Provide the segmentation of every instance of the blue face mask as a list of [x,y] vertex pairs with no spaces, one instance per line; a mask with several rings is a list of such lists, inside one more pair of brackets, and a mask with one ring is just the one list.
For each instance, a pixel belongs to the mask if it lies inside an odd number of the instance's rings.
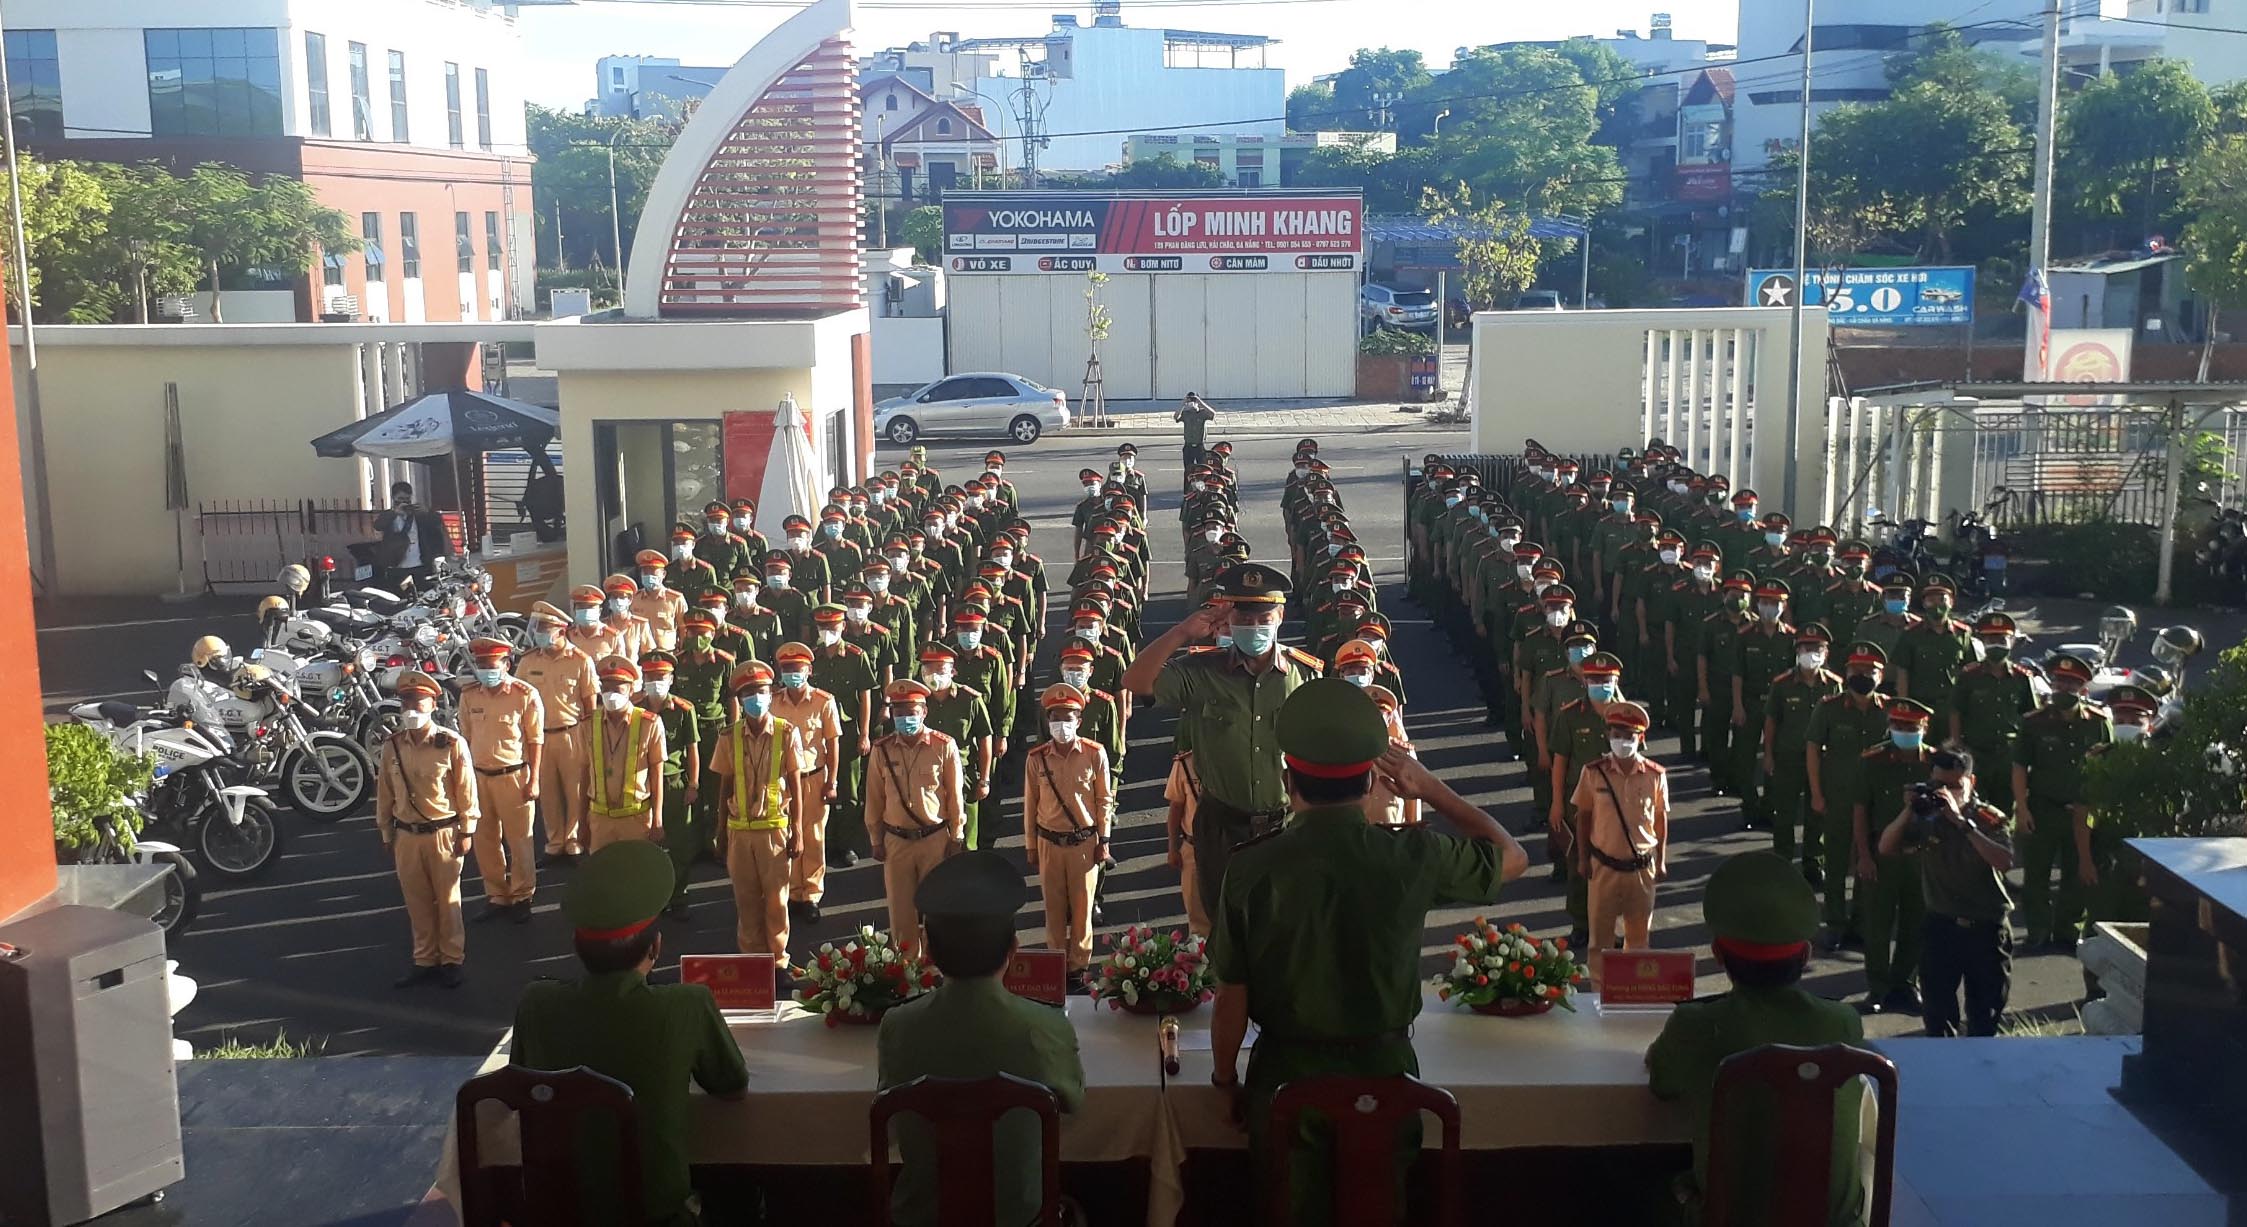
[[1610,682],[1587,683],[1587,696],[1595,702],[1610,702],[1615,699],[1618,689],[1617,684]]
[[891,717],[896,732],[908,736],[916,736],[921,732],[923,725],[923,716],[918,714],[902,714]]
[[841,522],[830,521],[822,524],[822,534],[829,539],[837,539],[842,535],[843,527]]
[[1890,734],[1892,742],[1896,748],[1908,751],[1915,751],[1922,747],[1924,739],[1924,732],[1920,730],[1891,729]]
[[1902,615],[1908,610],[1908,600],[1901,598],[1885,599],[1883,605],[1885,612],[1892,615]]
[[1765,532],[1764,537],[1767,545],[1776,548],[1782,546],[1786,539],[1786,534],[1782,532]]
[[768,692],[741,696],[741,708],[744,714],[753,718],[760,718],[766,715],[770,708],[771,696]]
[[961,648],[970,651],[974,651],[979,647],[981,639],[981,632],[962,630],[955,633],[956,641]]
[[1750,506],[1737,508],[1735,512],[1737,520],[1742,523],[1752,523],[1756,517],[1755,509]]
[[530,634],[535,647],[544,648],[552,646],[556,640],[556,635],[548,631],[533,629]]
[[1230,648],[1233,643],[1233,638],[1229,632],[1219,632],[1215,637],[1215,643],[1218,648]]
[[1592,646],[1582,645],[1573,645],[1566,648],[1568,661],[1572,664],[1578,664],[1586,660],[1593,650]]
[[496,668],[476,668],[474,673],[479,683],[484,686],[491,687],[498,687],[506,676],[504,670]]
[[809,672],[785,672],[778,675],[782,685],[790,689],[800,689],[808,685]]
[[1610,506],[1615,513],[1627,514],[1630,512],[1632,504],[1630,498],[1618,498],[1611,501]]
[[1252,624],[1234,625],[1230,638],[1232,647],[1244,655],[1253,657],[1263,655],[1269,651],[1276,639],[1277,628],[1268,625]]

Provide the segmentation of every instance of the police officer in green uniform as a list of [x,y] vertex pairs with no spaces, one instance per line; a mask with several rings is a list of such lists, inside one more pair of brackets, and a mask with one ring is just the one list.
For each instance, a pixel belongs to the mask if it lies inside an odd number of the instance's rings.
[[843,641],[859,648],[873,663],[878,685],[885,686],[892,680],[911,675],[911,662],[904,657],[905,645],[891,629],[874,618],[876,599],[872,589],[861,579],[855,579],[841,589],[839,601],[844,610]]
[[1954,692],[1964,666],[1974,659],[1972,627],[1952,615],[1956,594],[1955,583],[1949,577],[1938,574],[1926,576],[1921,585],[1922,621],[1904,631],[1890,654],[1895,693],[1923,702],[1938,715],[1938,729],[1946,729],[1955,699]]
[[1786,607],[1791,591],[1783,579],[1759,578],[1754,592],[1756,620],[1733,638],[1732,705],[1732,771],[1742,805],[1743,827],[1769,826],[1771,819],[1759,786],[1763,727],[1768,693],[1773,682],[1792,666],[1795,648],[1793,627],[1786,619]]
[[[666,844],[682,850],[677,888],[669,911],[676,918],[687,911],[686,868],[714,839],[722,786],[713,764],[718,737],[732,720],[734,705],[725,688],[734,666],[744,660],[718,647],[711,614],[700,608],[689,611],[682,621],[681,640],[671,683],[672,697],[692,705],[699,739],[697,748],[702,771],[695,788],[687,842],[674,845],[670,822],[666,817]],[[667,721],[665,731],[667,738],[675,733]],[[666,785],[667,804],[674,790]],[[667,747],[680,744],[667,740]]]
[[820,602],[796,583],[793,557],[787,550],[772,550],[763,563],[764,582],[759,594],[763,605],[775,613],[780,624],[780,641],[808,642],[812,637],[810,610]]
[[1734,726],[1733,679],[1738,666],[1739,638],[1756,624],[1756,616],[1750,608],[1755,578],[1746,571],[1733,571],[1721,584],[1718,609],[1703,619],[1698,632],[1697,699],[1701,709],[1703,752],[1708,761],[1712,791],[1720,795],[1743,796],[1753,782],[1739,778],[1734,745],[1746,738],[1745,730]]
[[[1553,723],[1561,707],[1584,695],[1583,666],[1599,648],[1597,629],[1590,622],[1573,621],[1559,631],[1562,654],[1561,663],[1543,673],[1532,683],[1529,707],[1532,744],[1534,748],[1532,791],[1533,816],[1545,817],[1555,808]],[[1561,866],[1557,856],[1554,863],[1555,880],[1560,880]]]
[[[687,1147],[690,1080],[710,1095],[737,1100],[748,1086],[745,1062],[707,987],[685,984],[650,986],[646,976],[662,953],[661,935],[653,924],[673,894],[674,868],[661,846],[630,839],[606,846],[581,861],[563,905],[585,975],[574,982],[543,980],[527,985],[517,1005],[509,1064],[534,1070],[561,1071],[581,1066],[623,1082],[632,1092],[641,1152],[642,1220],[652,1227],[689,1227],[699,1221],[689,1174]],[[586,1222],[621,1222],[631,1216],[617,1201],[618,1159],[602,1136],[579,1143],[579,1207]]]
[[1796,631],[1794,668],[1772,682],[1765,701],[1765,716],[1759,733],[1763,747],[1763,766],[1767,779],[1764,800],[1773,835],[1773,852],[1782,857],[1794,856],[1797,824],[1802,823],[1801,863],[1804,876],[1814,888],[1822,884],[1823,829],[1814,815],[1803,814],[1809,791],[1805,752],[1811,722],[1823,701],[1843,693],[1843,677],[1826,668],[1832,638],[1825,627],[1813,624]]
[[708,590],[698,596],[694,606],[681,618],[682,643],[692,636],[685,626],[697,613],[708,622],[713,649],[724,652],[735,661],[754,659],[757,655],[755,642],[747,631],[728,622],[727,615],[732,601],[730,587]]
[[1713,542],[1697,542],[1687,558],[1688,566],[1656,603],[1660,615],[1648,626],[1651,632],[1658,623],[1659,658],[1669,695],[1668,720],[1679,735],[1681,754],[1706,759],[1706,730],[1701,729],[1698,668],[1701,651],[1701,635],[1708,618],[1719,611],[1723,595],[1717,577],[1723,559]]
[[2021,910],[2031,949],[2047,943],[2071,951],[2080,932],[2081,916],[2068,912],[2054,913],[2050,878],[2057,867],[2064,883],[2077,877],[2075,823],[2088,812],[2084,802],[2084,765],[2091,755],[2103,752],[2115,741],[2107,710],[2083,694],[2093,675],[2090,665],[2078,657],[2062,655],[2046,667],[2053,692],[2045,706],[2023,720],[2013,768],[2015,822],[2021,838],[2024,886]]
[[1867,993],[1862,1006],[1868,1012],[1919,1012],[1920,1000],[1917,986],[1923,939],[1924,898],[1915,857],[1877,855],[1879,834],[1905,802],[1912,787],[1928,779],[1933,751],[1925,742],[1932,711],[1915,700],[1900,698],[1888,702],[1889,742],[1865,751],[1861,757],[1862,786],[1854,803],[1853,830],[1855,869],[1865,901],[1863,928]]
[[994,728],[986,695],[959,680],[957,651],[949,645],[934,642],[919,652],[919,680],[930,689],[926,702],[925,725],[950,737],[961,755],[964,846],[970,850],[995,844],[997,835],[981,827],[994,761]]
[[894,676],[901,677],[911,674],[914,654],[920,642],[916,630],[914,606],[910,600],[897,594],[893,587],[893,569],[886,557],[878,553],[869,555],[860,572],[860,581],[870,596],[869,620],[890,632]]
[[710,827],[698,819],[709,810],[702,795],[715,791],[704,783],[703,770],[708,758],[703,731],[695,703],[673,691],[678,662],[673,653],[659,650],[646,653],[639,660],[643,680],[637,704],[660,719],[667,753],[663,763],[663,845],[674,869],[674,885],[666,907],[674,917],[685,915],[688,868],[708,844]]
[[1875,614],[1859,623],[1851,633],[1855,640],[1875,643],[1893,661],[1903,634],[1919,621],[1918,616],[1909,610],[1916,579],[1910,572],[1897,571],[1881,582],[1882,595],[1880,608]]
[[1841,544],[1837,552],[1835,578],[1828,584],[1822,597],[1823,622],[1837,637],[1838,642],[1856,643],[1856,630],[1862,622],[1882,610],[1882,588],[1865,578],[1865,571],[1872,551],[1864,541],[1853,540]]
[[[1199,611],[1141,649],[1122,679],[1124,688],[1140,699],[1153,699],[1193,717],[1192,742],[1203,790],[1195,821],[1194,842],[1201,899],[1217,900],[1234,845],[1277,825],[1286,815],[1287,796],[1273,718],[1293,692],[1321,674],[1318,659],[1278,642],[1289,586],[1286,576],[1271,566],[1250,562],[1228,571],[1219,605]],[[1222,632],[1230,635],[1230,645],[1218,651],[1178,653],[1190,644],[1213,640]],[[1364,698],[1356,688],[1336,680],[1338,685]]]
[[1667,620],[1675,616],[1679,601],[1678,585],[1689,582],[1692,574],[1683,535],[1666,527],[1656,535],[1653,559],[1642,564],[1631,584],[1633,596],[1623,610],[1623,622],[1638,654],[1632,664],[1634,679],[1644,679],[1641,697],[1655,723],[1674,728],[1683,723],[1674,708],[1667,664],[1669,657]]
[[1548,724],[1551,764],[1547,809],[1548,848],[1557,876],[1566,877],[1565,906],[1571,922],[1570,944],[1584,950],[1589,932],[1587,879],[1576,871],[1575,843],[1581,837],[1580,816],[1571,802],[1582,773],[1589,764],[1610,753],[1607,711],[1625,700],[1621,686],[1624,664],[1609,652],[1594,652],[1581,663],[1582,692],[1559,707]]
[[[1822,835],[1818,860],[1824,891],[1822,949],[1829,953],[1839,949],[1861,919],[1866,885],[1854,877],[1853,805],[1863,789],[1862,770],[1864,752],[1887,741],[1888,734],[1887,696],[1881,691],[1886,658],[1876,643],[1852,643],[1844,664],[1842,693],[1821,701],[1806,731],[1803,757],[1811,814]],[[1850,883],[1856,881],[1855,908],[1850,907]]]
[[951,642],[956,658],[956,671],[961,682],[985,696],[994,736],[994,762],[1006,757],[1015,720],[1018,685],[1005,649],[993,641],[985,610],[978,604],[962,603],[954,614],[954,629]]
[[[1274,1145],[1293,1145],[1290,1223],[1329,1223],[1320,1153],[1330,1133],[1324,1121],[1304,1119],[1292,1139],[1265,1136],[1270,1097],[1284,1083],[1327,1075],[1384,1076],[1419,1072],[1408,1030],[1423,1004],[1419,968],[1427,914],[1434,907],[1490,904],[1526,867],[1526,855],[1493,819],[1462,799],[1408,754],[1392,748],[1378,708],[1363,690],[1339,679],[1316,679],[1295,688],[1270,721],[1284,762],[1290,819],[1283,828],[1247,843],[1233,855],[1212,911],[1211,968],[1219,985],[1211,1025],[1214,1084],[1237,1093],[1235,1119],[1247,1123],[1253,1154],[1270,1163]],[[1377,771],[1396,797],[1424,802],[1465,835],[1452,837],[1426,825],[1379,830],[1368,824],[1362,803]],[[1399,1177],[1420,1145],[1417,1121],[1399,1136]],[[1250,1020],[1261,1029],[1243,1081],[1239,1073],[1239,1050]],[[1197,767],[1208,762],[1216,743],[1205,737],[1196,750]],[[1360,952],[1350,966],[1332,957],[1336,950]],[[1205,798],[1196,826],[1212,813]]]
[[2007,813],[1974,795],[1975,765],[1969,753],[1943,748],[1930,758],[1931,776],[1891,818],[1879,839],[1883,857],[1911,857],[1919,861],[1925,908],[1922,972],[1924,1030],[1930,1037],[1995,1037],[2009,996],[2012,947],[2008,916],[2010,904],[2004,875],[2013,867],[2014,851]]
[[729,508],[724,502],[712,500],[703,508],[703,528],[695,543],[695,556],[709,566],[720,581],[729,581],[733,576],[754,565],[756,560],[746,539],[729,528]]
[[[1695,1121],[1693,1171],[1678,1182],[1688,1221],[1700,1221],[1700,1192],[1710,1184],[1711,1100],[1719,1068],[1728,1057],[1768,1045],[1862,1044],[1862,1021],[1844,1005],[1817,997],[1799,985],[1818,920],[1814,892],[1782,857],[1762,851],[1730,856],[1708,879],[1703,907],[1714,950],[1732,986],[1729,992],[1677,1006],[1645,1056],[1651,1090],[1659,1098],[1686,1101]],[[1737,1223],[1777,1223],[1773,1200],[1778,1172],[1768,1158],[1782,1145],[1768,1100],[1736,1099],[1741,1114],[1720,1126],[1745,1143],[1730,1150],[1740,1166],[1724,1174],[1739,1197]],[[1836,1092],[1826,1227],[1852,1227],[1863,1218],[1865,1191],[1859,1176],[1860,1086],[1853,1081]]]
[[760,602],[764,592],[765,577],[760,567],[731,578],[731,600],[726,623],[747,636],[749,647],[747,654],[738,657],[743,660],[768,656],[790,638],[778,611]]
[[[2132,922],[2146,920],[2148,902],[2133,873],[2125,871],[2119,859],[2125,838],[2135,833],[2130,813],[2085,808],[2077,815],[2073,831],[2078,859],[2075,880],[2063,883],[2061,901],[2069,916],[2081,916],[2087,924],[2096,921]],[[2117,757],[2150,754],[2160,700],[2139,686],[2126,684],[2113,688],[2107,696],[2115,743],[2106,753]]]
[[868,847],[863,813],[866,756],[876,732],[870,727],[874,702],[882,687],[875,660],[862,649],[841,637],[846,615],[842,606],[829,603],[815,607],[811,616],[815,630],[810,685],[834,696],[840,722],[837,757],[832,782],[836,794],[829,808],[826,849],[832,867],[847,853],[857,855]]
[[1977,794],[2009,814],[2013,808],[2012,766],[2022,721],[2039,706],[2034,672],[2011,657],[2016,625],[2009,615],[1996,611],[1984,615],[1974,626],[1974,636],[1981,646],[1982,659],[1963,666],[1948,719],[1950,741],[1967,746],[1975,758]]

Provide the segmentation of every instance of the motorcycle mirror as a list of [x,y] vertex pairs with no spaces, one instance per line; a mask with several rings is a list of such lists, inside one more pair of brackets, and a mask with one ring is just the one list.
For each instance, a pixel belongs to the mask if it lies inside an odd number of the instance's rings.
[[162,686],[162,681],[158,674],[152,669],[143,669],[143,676],[153,685]]

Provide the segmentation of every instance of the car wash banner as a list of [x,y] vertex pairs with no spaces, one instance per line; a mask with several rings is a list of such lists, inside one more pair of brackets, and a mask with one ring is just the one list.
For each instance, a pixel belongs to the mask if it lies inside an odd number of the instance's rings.
[[[1861,268],[1810,271],[1802,306],[1826,306],[1832,327],[1880,327],[1966,325],[1973,323],[1975,268],[1968,266]],[[1792,307],[1797,292],[1793,269],[1754,269],[1747,274],[1746,306]]]
[[1361,267],[1364,214],[1362,197],[1356,192],[1159,193],[1051,191],[947,194],[944,204],[944,264],[952,274],[1220,273],[1355,272]]

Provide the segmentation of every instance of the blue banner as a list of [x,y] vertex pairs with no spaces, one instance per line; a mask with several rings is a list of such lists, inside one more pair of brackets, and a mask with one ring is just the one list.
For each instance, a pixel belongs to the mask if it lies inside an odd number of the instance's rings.
[[[1867,268],[1811,271],[1803,306],[1827,306],[1832,327],[1964,326],[1973,323],[1975,268],[1968,266],[1931,267]],[[1796,283],[1792,269],[1753,269],[1747,273],[1746,306],[1790,307],[1795,303]]]

